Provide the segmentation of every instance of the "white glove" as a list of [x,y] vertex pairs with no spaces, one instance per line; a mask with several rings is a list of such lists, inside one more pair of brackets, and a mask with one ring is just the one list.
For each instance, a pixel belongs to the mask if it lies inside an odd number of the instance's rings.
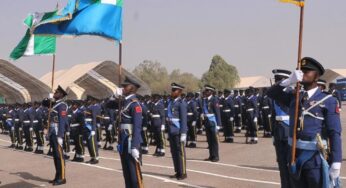
[[201,114],[200,117],[201,120],[204,120],[204,114]]
[[57,140],[59,145],[62,146],[63,144],[63,139],[60,137],[58,137]]
[[234,121],[234,118],[232,117],[231,116],[230,121]]
[[255,123],[257,123],[257,117],[255,117],[254,120]]
[[185,134],[181,134],[180,138],[180,142],[186,143],[186,139],[187,135]]
[[271,118],[273,116],[269,114],[268,117],[269,118]]
[[217,131],[221,129],[221,126],[216,126],[216,129]]
[[112,125],[111,123],[108,127],[108,131],[111,131],[112,129]]
[[118,97],[123,95],[123,88],[116,88],[114,94],[115,97]]
[[238,117],[241,117],[243,115],[239,114],[238,113]]
[[161,131],[165,131],[165,125],[161,125]]
[[196,121],[193,121],[192,124],[192,126],[196,126]]
[[30,126],[29,131],[33,131],[33,128],[31,127]]
[[332,180],[334,180],[340,176],[341,163],[339,162],[336,162],[332,163],[332,164],[330,168],[329,173],[329,174]]
[[300,70],[296,70],[291,73],[290,77],[284,80],[280,83],[281,86],[286,87],[296,84],[297,82],[301,82],[303,78],[304,73]]
[[142,129],[144,131],[148,130],[146,129],[148,128],[144,126]]
[[95,131],[91,131],[91,135],[94,136],[95,135]]
[[137,161],[139,158],[139,151],[135,148],[133,149],[131,149],[131,156]]
[[53,93],[49,93],[48,97],[49,99],[53,99],[54,94]]

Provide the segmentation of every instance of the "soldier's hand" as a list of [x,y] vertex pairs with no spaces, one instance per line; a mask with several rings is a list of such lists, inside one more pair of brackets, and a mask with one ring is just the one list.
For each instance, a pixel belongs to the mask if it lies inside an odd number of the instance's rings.
[[161,131],[165,131],[165,125],[161,125]]
[[256,124],[258,120],[257,121],[257,117],[256,118],[255,116],[254,121]]
[[300,70],[296,70],[291,73],[290,77],[284,80],[280,83],[281,86],[286,87],[296,84],[297,82],[301,82],[303,78],[304,73]]
[[180,142],[185,143],[186,143],[186,139],[187,135],[183,133],[184,134],[181,134],[180,138]]
[[340,175],[340,173],[341,163],[339,162],[336,162],[332,163],[332,164],[330,168],[329,174],[332,180],[333,180],[337,179]]
[[91,131],[91,135],[94,136],[95,135],[95,131]]
[[59,145],[62,146],[63,146],[63,139],[60,137],[58,137],[57,140]]
[[132,149],[131,150],[131,155],[137,162],[139,158],[139,153],[138,149],[134,148]]
[[192,126],[196,126],[196,121],[193,121],[192,124]]
[[111,123],[108,127],[108,131],[111,131],[112,129],[112,125]]

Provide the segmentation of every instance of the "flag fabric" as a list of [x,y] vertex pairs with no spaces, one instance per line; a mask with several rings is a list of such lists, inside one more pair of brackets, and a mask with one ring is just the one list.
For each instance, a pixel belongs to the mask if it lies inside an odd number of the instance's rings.
[[291,3],[296,5],[302,7],[305,5],[305,0],[280,0],[280,2],[287,3]]
[[47,19],[42,22],[37,24],[34,29],[34,34],[42,35],[65,36],[95,35],[103,37],[109,39],[120,41],[122,40],[122,12],[123,0],[70,0],[67,5],[61,13],[54,17]]
[[33,25],[35,23],[50,17],[54,15],[56,11],[52,12],[44,13],[35,13],[28,16],[24,21],[24,23],[28,28],[25,34],[25,35],[19,43],[13,50],[10,55],[10,59],[16,60],[22,57],[23,56],[44,55],[50,55],[55,54],[56,48],[56,38],[53,36],[39,36],[32,34],[31,33],[31,29]]

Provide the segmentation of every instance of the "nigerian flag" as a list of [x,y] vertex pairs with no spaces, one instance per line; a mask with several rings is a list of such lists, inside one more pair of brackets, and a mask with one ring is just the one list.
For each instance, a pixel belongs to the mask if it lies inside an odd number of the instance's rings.
[[24,23],[28,28],[25,34],[25,35],[19,43],[13,50],[10,55],[10,59],[16,60],[22,57],[23,56],[44,55],[50,55],[55,54],[56,48],[56,38],[53,36],[38,36],[31,33],[31,28],[36,24],[55,15],[57,11],[53,11],[55,12],[42,13],[38,13],[30,14],[24,21]]

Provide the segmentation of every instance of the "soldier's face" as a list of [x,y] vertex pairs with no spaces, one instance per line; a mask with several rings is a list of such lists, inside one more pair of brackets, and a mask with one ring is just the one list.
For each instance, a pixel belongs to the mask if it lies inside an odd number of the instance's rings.
[[172,89],[171,93],[171,97],[175,98],[181,95],[182,91],[179,89]]
[[302,70],[304,74],[302,82],[303,85],[307,85],[311,84],[315,82],[317,82],[317,81],[319,77],[318,73],[316,72],[317,71],[304,69]]

